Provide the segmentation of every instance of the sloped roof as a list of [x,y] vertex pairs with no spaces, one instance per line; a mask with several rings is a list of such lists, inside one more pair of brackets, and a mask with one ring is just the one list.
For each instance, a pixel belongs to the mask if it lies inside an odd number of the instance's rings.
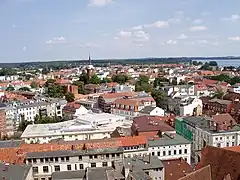
[[230,151],[223,148],[220,148],[208,146],[202,150],[201,155],[201,159],[198,165],[197,164],[197,169],[199,169],[208,165],[212,166],[211,167],[212,177],[213,180],[221,180],[229,174],[231,175],[232,180],[239,180],[240,178],[240,153],[238,152]]
[[211,175],[211,169],[210,165],[208,165],[189,174],[184,177],[183,177],[178,180],[212,180]]

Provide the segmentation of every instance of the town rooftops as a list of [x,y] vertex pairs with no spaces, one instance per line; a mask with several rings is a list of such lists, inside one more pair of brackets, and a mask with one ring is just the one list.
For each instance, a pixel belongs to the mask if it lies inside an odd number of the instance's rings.
[[139,117],[135,117],[133,121],[133,128],[135,128],[138,132],[142,132],[157,131],[165,132],[170,131],[174,131],[176,130],[164,122],[160,120],[158,120],[154,117],[150,116],[141,116]]
[[52,175],[52,180],[70,180],[83,179],[85,175],[85,170],[79,170],[77,171],[67,171],[53,172]]
[[26,179],[31,167],[32,166],[26,165],[14,165],[4,164],[0,164],[0,177],[4,180],[24,180]]
[[140,112],[140,113],[149,114],[157,107],[147,106],[143,108]]
[[129,175],[133,177],[134,179],[135,180],[151,180],[153,179],[149,176],[143,171],[134,171],[132,172],[133,171],[129,172]]
[[211,102],[215,102],[221,104],[230,105],[232,102],[228,100],[216,99],[212,99],[208,101]]
[[[187,175],[183,177],[178,180],[212,180],[211,173],[211,167],[212,166],[208,165],[204,167],[188,174],[185,174]],[[227,180],[226,178],[225,180]]]
[[107,171],[109,170],[113,170],[113,168],[111,167],[98,167],[94,168],[87,168],[86,175],[87,179],[92,180],[109,180],[107,175]]
[[164,146],[177,145],[188,144],[192,143],[181,136],[176,134],[175,137],[171,137],[166,135],[163,135],[163,137],[161,139],[151,140],[148,141],[148,145],[149,147]]
[[76,119],[73,120],[56,123],[44,124],[40,124],[28,125],[21,137],[22,138],[30,137],[49,136],[55,136],[67,134],[76,134],[88,132],[91,133],[98,131],[114,131],[117,126],[127,127],[131,127],[131,122],[127,120],[125,120],[126,118],[122,116],[115,115],[106,113],[89,113],[87,114],[81,115]]
[[238,152],[230,151],[223,148],[220,148],[208,146],[202,150],[201,155],[201,159],[198,165],[197,164],[197,169],[203,168],[204,167],[210,165],[211,167],[212,180],[221,180],[228,176],[229,176],[233,179],[231,180],[239,180],[240,176],[240,153]]
[[23,141],[21,140],[8,140],[6,141],[0,141],[0,148],[8,148],[19,147],[21,143],[22,145]]
[[120,147],[116,148],[112,148],[108,147],[110,148],[99,148],[95,149],[81,150],[69,150],[55,151],[37,152],[33,152],[27,153],[26,157],[27,159],[36,158],[42,158],[59,157],[63,157],[70,156],[70,157],[82,155],[88,155],[101,154],[118,153],[123,153],[123,148]]
[[125,167],[130,169],[131,171],[146,170],[159,168],[163,168],[164,166],[160,160],[159,160],[157,156],[153,156],[147,155],[145,156],[135,156],[131,158],[125,158],[124,161],[124,165]]
[[162,161],[162,162],[164,166],[165,170],[165,180],[178,180],[178,179],[183,177],[187,174],[192,172],[193,170],[189,164],[181,158],[179,159],[166,160]]

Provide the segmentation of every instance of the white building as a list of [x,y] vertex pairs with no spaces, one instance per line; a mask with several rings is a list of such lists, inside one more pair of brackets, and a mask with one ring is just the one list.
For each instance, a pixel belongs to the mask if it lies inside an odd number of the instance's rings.
[[153,156],[159,156],[157,157],[161,160],[165,160],[176,159],[182,158],[190,164],[191,164],[191,142],[178,135],[175,135],[175,137],[168,136],[166,133],[161,139],[157,140],[149,140],[148,143],[148,152]]
[[202,115],[202,109],[203,107],[202,100],[198,98],[194,97],[188,97],[182,100],[179,108],[180,116],[185,116],[189,115],[187,116],[198,115]]
[[89,113],[78,117],[77,119],[51,124],[40,124],[28,125],[21,137],[26,143],[48,143],[52,140],[57,139],[62,139],[67,141],[82,140],[97,139],[110,138],[110,134],[118,127],[131,127],[131,122],[127,120],[123,116],[119,116],[106,113],[94,114],[96,113]]
[[158,107],[147,106],[145,107],[141,110],[139,115],[141,116],[145,115],[156,116],[164,116],[164,111],[163,109]]

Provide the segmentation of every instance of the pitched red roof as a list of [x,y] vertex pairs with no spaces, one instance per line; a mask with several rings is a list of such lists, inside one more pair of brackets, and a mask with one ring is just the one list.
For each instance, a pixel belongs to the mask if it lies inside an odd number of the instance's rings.
[[161,162],[163,163],[165,170],[165,180],[178,180],[179,178],[183,177],[187,174],[192,172],[193,170],[189,164],[187,162],[180,158],[181,159],[165,160]]
[[212,166],[211,167],[212,177],[213,180],[221,180],[229,174],[232,178],[232,180],[239,180],[240,178],[240,153],[238,152],[230,151],[223,148],[220,148],[208,146],[202,150],[201,155],[201,159],[198,165],[197,164],[197,169],[199,169],[208,165]]
[[168,131],[174,131],[176,130],[161,120],[157,120],[155,117],[149,116],[138,116],[140,117],[135,117],[133,121],[132,128],[136,129],[138,132],[142,132],[157,131],[165,132]]
[[184,177],[183,177],[178,180],[212,180],[211,175],[211,169],[210,165],[208,165],[189,174]]
[[227,130],[232,128],[232,126],[237,124],[235,120],[229,113],[225,113],[223,114],[213,115],[213,121],[218,124],[220,129],[218,130]]

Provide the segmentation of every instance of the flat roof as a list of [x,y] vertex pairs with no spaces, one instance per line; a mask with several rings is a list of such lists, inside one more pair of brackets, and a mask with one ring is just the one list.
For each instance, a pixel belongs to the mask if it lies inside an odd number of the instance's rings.
[[114,131],[116,127],[130,127],[133,121],[127,120],[126,121],[126,117],[111,114],[105,113],[89,113],[87,114],[78,116],[78,118],[73,120],[66,121],[57,123],[43,124],[38,124],[28,125],[27,127],[21,136],[21,138],[37,137],[56,136],[68,135],[81,134],[87,133],[104,132]]
[[67,171],[53,172],[52,175],[52,180],[63,180],[80,179],[84,178],[85,174],[85,170],[80,170],[76,171]]
[[191,142],[181,136],[176,134],[174,138],[171,138],[167,136],[163,136],[163,138],[156,140],[150,140],[148,141],[148,145],[149,147],[162,146],[177,145],[188,144],[192,143]]

